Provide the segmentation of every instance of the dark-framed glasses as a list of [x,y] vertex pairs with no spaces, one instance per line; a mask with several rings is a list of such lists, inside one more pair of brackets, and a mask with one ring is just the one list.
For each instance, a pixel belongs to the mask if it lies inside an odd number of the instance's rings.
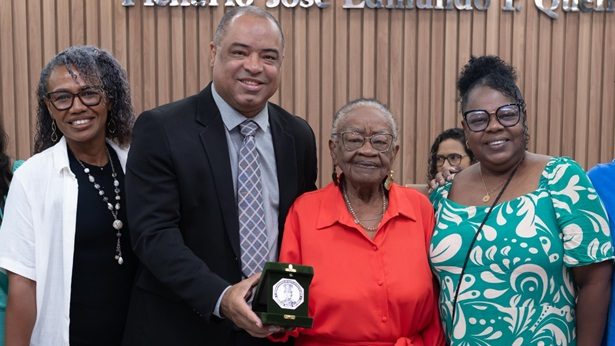
[[468,156],[456,153],[450,153],[452,154],[444,155],[436,155],[436,163],[438,167],[440,167],[444,165],[445,161],[448,161],[449,165],[452,166],[457,166],[460,164],[463,157]]
[[81,90],[77,93],[73,93],[68,91],[58,91],[47,93],[47,97],[54,107],[59,111],[67,110],[71,108],[74,102],[74,98],[78,97],[84,105],[89,107],[98,105],[102,100],[102,93],[98,89],[92,88],[86,88]]
[[343,146],[346,151],[354,151],[360,149],[364,145],[366,140],[370,140],[369,141],[373,149],[380,152],[386,152],[391,148],[394,138],[392,134],[384,133],[374,134],[370,136],[365,136],[357,132],[351,131],[347,131],[335,134],[341,137],[342,142]]
[[491,119],[491,115],[494,114],[497,121],[504,127],[511,127],[517,125],[521,117],[521,105],[514,103],[516,104],[508,104],[501,106],[494,112],[490,113],[485,110],[469,110],[463,113],[463,118],[470,131],[477,132],[484,131],[489,125]]

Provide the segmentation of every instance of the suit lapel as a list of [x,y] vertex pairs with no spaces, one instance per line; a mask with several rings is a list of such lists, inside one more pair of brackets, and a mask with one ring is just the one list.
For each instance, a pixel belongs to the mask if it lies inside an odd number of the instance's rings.
[[298,176],[297,171],[295,145],[294,139],[289,133],[285,131],[285,123],[282,117],[273,107],[269,106],[269,119],[271,127],[273,144],[275,153],[279,193],[279,227],[280,231],[283,229],[285,221],[284,217],[286,214],[297,192],[297,182]]
[[235,201],[230,162],[228,152],[228,146],[225,131],[226,131],[219,111],[213,99],[210,83],[201,93],[199,98],[196,117],[196,121],[205,126],[200,133],[200,138],[211,168],[216,192],[229,239],[233,250],[236,256],[240,258],[239,231],[239,227],[236,201]]

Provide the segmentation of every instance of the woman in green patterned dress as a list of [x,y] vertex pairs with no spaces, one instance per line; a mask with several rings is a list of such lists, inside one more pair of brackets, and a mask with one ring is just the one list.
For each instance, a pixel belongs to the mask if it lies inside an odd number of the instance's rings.
[[463,126],[469,147],[474,153],[478,162],[458,174],[454,181],[438,188],[430,195],[436,210],[437,222],[430,249],[430,262],[441,286],[440,309],[450,345],[599,345],[606,319],[610,287],[612,250],[607,216],[595,191],[582,168],[570,158],[544,156],[527,151],[528,135],[525,102],[517,85],[514,69],[495,56],[471,58],[462,71],[457,83],[463,114]]

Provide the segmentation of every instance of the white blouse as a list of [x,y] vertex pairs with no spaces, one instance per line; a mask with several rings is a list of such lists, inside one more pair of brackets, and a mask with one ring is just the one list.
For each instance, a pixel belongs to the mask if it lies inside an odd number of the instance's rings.
[[[70,169],[66,142],[63,136],[57,144],[31,157],[16,171],[11,183],[5,206],[5,213],[0,230],[0,268],[17,274],[36,282],[36,305],[37,313],[30,345],[69,345],[70,302],[78,191],[77,179]],[[124,171],[128,151],[109,141],[116,153]]]

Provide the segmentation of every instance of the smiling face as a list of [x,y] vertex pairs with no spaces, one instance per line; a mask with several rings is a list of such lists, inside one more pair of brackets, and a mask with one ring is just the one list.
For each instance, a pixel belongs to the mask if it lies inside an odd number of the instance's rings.
[[[48,110],[56,124],[57,128],[65,137],[68,145],[74,151],[81,147],[104,143],[106,123],[109,109],[106,97],[102,95],[102,100],[97,105],[91,106],[86,106],[80,98],[75,96],[72,102],[72,106],[65,110],[58,110],[51,102],[49,98],[46,99],[46,105]],[[65,66],[61,65],[54,68],[49,77],[47,85],[48,92],[57,95],[62,91],[74,94],[82,93],[82,97],[87,98],[89,92],[102,92],[97,90],[97,86],[91,85],[85,82],[76,69],[71,69],[77,78],[73,78]],[[56,103],[66,101],[59,98]]]
[[[381,184],[391,169],[394,160],[398,151],[399,146],[393,143],[388,151],[382,152],[374,149],[369,139],[366,139],[364,145],[355,150],[349,151],[345,149],[341,136],[337,135],[334,139],[329,141],[330,152],[334,163],[341,169],[347,182],[354,186],[365,186]],[[390,123],[387,120],[377,109],[367,106],[360,106],[347,113],[345,117],[341,119],[337,127],[339,133],[351,131],[366,137],[378,134],[393,134]]]
[[[469,130],[466,123],[462,122],[470,150],[472,150],[477,160],[484,166],[495,171],[501,171],[506,170],[515,165],[525,152],[525,138],[523,126],[524,118],[515,125],[510,127],[503,127],[496,119],[494,113],[500,106],[508,104],[515,103],[515,100],[508,97],[496,90],[486,86],[478,86],[470,91],[467,98],[467,102],[463,110],[465,112],[469,110],[485,110],[491,114],[489,123],[486,129],[480,132],[473,132]],[[525,113],[520,116],[525,117]]]
[[212,41],[210,45],[211,51],[211,61],[213,68],[213,78],[216,90],[227,103],[246,117],[252,117],[262,110],[268,100],[277,90],[279,83],[279,72],[283,56],[282,38],[279,30],[275,24],[266,18],[247,13],[232,19],[227,28],[225,33],[218,47]]
[[452,155],[459,155],[461,158],[458,164],[453,166],[449,161],[450,160],[445,160],[442,166],[437,166],[437,171],[442,173],[442,170],[446,169],[450,171],[457,172],[462,170],[468,167],[471,163],[470,157],[468,155],[465,150],[464,144],[462,144],[459,140],[450,138],[443,141],[439,144],[437,154],[436,152],[437,157],[448,157]]

